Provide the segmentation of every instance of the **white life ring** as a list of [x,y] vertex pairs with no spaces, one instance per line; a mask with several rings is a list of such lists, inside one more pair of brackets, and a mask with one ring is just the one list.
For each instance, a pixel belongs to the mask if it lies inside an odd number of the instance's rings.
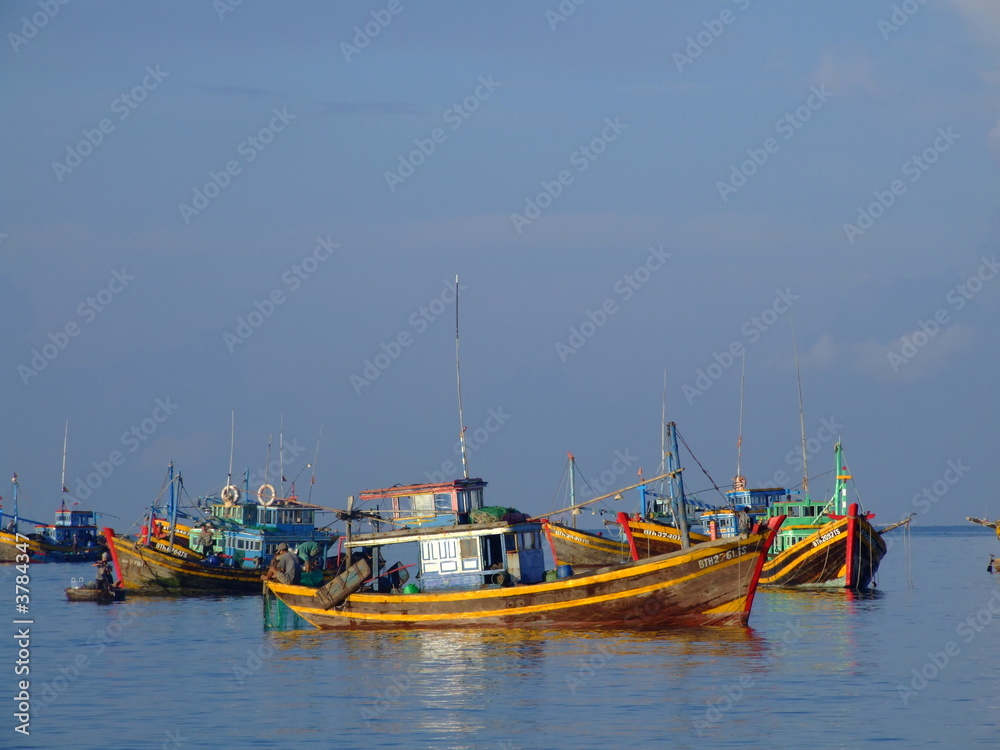
[[275,488],[270,484],[266,483],[261,485],[258,491],[258,495],[260,504],[266,507],[270,506],[275,502],[276,496]]
[[227,507],[231,507],[239,502],[241,496],[239,488],[231,484],[225,487],[220,494],[226,508]]

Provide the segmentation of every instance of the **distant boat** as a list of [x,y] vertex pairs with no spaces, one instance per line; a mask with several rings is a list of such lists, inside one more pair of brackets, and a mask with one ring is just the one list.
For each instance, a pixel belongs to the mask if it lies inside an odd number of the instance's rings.
[[1000,540],[1000,520],[991,521],[987,519],[982,519],[971,517],[967,517],[966,520],[978,525],[993,529]]
[[[321,629],[524,627],[529,628],[609,628],[650,629],[674,626],[745,625],[748,620],[760,571],[776,530],[756,529],[748,536],[708,542],[677,552],[574,574],[568,565],[546,573],[542,543],[543,524],[534,519],[515,519],[473,523],[482,502],[482,480],[458,480],[449,494],[431,485],[398,486],[361,494],[361,498],[378,496],[391,504],[376,515],[352,513],[353,500],[349,503],[347,549],[356,559],[338,582],[319,588],[267,582],[267,588],[302,618]],[[357,521],[396,520],[401,505],[431,507],[434,517],[416,527],[354,535],[350,524]],[[399,576],[402,564],[385,565],[384,552],[416,545],[415,576]],[[461,482],[475,483],[479,492],[462,495]]]
[[[686,529],[686,508],[695,505],[683,492],[682,469],[679,464],[676,424],[672,422],[666,425],[666,442],[670,447],[665,456],[666,473],[655,479],[642,481],[627,489],[638,487],[641,494],[641,511],[632,517],[619,513],[615,522],[605,522],[607,526],[617,530],[618,538],[604,536],[576,528],[576,516],[582,506],[617,495],[616,499],[620,499],[620,493],[612,493],[577,504],[575,497],[575,460],[571,453],[569,457],[572,526],[544,520],[545,530],[556,564],[568,564],[581,569],[615,564],[632,559],[635,549],[635,559],[646,558],[677,551],[691,544],[697,544],[710,540],[707,535]],[[666,497],[649,489],[649,483],[668,476],[670,491]],[[684,514],[683,524],[677,519],[682,510]],[[686,535],[687,543],[681,540]]]
[[839,586],[855,590],[869,588],[887,549],[881,533],[901,524],[878,531],[869,521],[875,514],[864,512],[858,503],[848,503],[847,483],[852,477],[848,474],[840,442],[834,447],[836,480],[833,494],[829,499],[813,500],[809,495],[782,488],[746,489],[744,479],[737,476],[733,490],[726,493],[729,507],[701,514],[701,520],[713,538],[726,538],[739,531],[740,525],[780,516],[785,518],[761,574],[760,585],[784,587],[799,586]]
[[[967,517],[966,520],[978,525],[993,529],[997,535],[1000,540],[1000,519],[993,521],[971,517]],[[988,572],[993,573],[1000,569],[1000,563],[996,563],[996,557],[991,554],[987,569]]]
[[55,513],[55,523],[49,524],[20,517],[18,506],[19,483],[15,473],[12,478],[13,514],[0,513],[0,519],[11,519],[0,529],[0,562],[14,562],[19,552],[17,545],[26,543],[31,562],[91,562],[97,559],[105,549],[96,524],[96,516],[93,511],[68,509],[64,500]]
[[[316,545],[317,559],[324,562],[339,536],[316,528],[315,519],[319,506],[300,502],[294,497],[278,498],[271,485],[265,483],[256,494],[229,484],[216,498],[210,498],[209,519],[188,518],[182,523],[178,506],[182,480],[179,472],[175,477],[172,462],[168,468],[169,500],[163,517],[159,517],[156,507],[151,508],[137,538],[114,535],[108,545],[121,561],[121,582],[126,591],[138,594],[201,595],[212,594],[260,594],[262,590],[261,575],[267,568],[278,544],[285,542],[291,549],[310,541]],[[315,570],[305,580],[317,583],[334,575],[333,570]],[[243,497],[251,497],[250,502],[239,502]],[[207,530],[203,543],[202,531]],[[211,551],[207,542],[211,537]]]

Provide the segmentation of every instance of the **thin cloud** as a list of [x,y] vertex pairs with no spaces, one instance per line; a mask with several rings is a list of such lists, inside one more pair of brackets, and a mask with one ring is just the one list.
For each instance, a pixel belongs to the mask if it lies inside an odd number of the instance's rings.
[[825,84],[838,95],[848,95],[857,90],[876,95],[881,93],[881,89],[871,72],[871,66],[867,56],[855,55],[847,59],[836,59],[828,52],[824,57],[821,65],[814,77],[814,81],[818,84]]
[[411,103],[401,102],[379,102],[361,103],[328,101],[319,103],[318,112],[322,114],[372,114],[395,115],[418,115],[425,113]]
[[251,97],[256,98],[267,97],[269,98],[286,96],[280,92],[257,87],[250,87],[230,85],[214,86],[200,85],[196,87],[207,92],[224,98],[237,97]]

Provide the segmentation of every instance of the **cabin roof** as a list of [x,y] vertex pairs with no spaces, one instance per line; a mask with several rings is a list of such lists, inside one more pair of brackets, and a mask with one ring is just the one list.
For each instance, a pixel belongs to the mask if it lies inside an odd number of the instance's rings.
[[540,530],[543,524],[536,522],[511,523],[500,521],[496,522],[473,524],[464,524],[456,526],[409,528],[401,529],[386,532],[352,535],[350,542],[345,541],[344,547],[374,546],[448,538],[466,538],[487,536],[498,533],[516,533]]
[[458,479],[440,483],[426,483],[406,485],[397,485],[387,488],[364,490],[359,493],[359,499],[363,501],[418,494],[425,494],[437,492],[449,492],[465,489],[477,489],[485,487],[488,483],[480,478],[472,478],[468,479]]

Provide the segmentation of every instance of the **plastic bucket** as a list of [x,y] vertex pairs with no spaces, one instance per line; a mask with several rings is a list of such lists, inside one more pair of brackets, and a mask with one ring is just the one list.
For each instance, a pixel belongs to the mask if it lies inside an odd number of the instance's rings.
[[568,577],[573,575],[573,570],[571,566],[567,564],[563,565],[559,565],[557,568],[557,577],[561,579]]
[[550,570],[545,572],[545,582],[552,582],[557,580],[557,572],[554,570]]
[[408,583],[403,587],[402,592],[404,594],[416,594],[421,592],[419,586],[413,583]]

